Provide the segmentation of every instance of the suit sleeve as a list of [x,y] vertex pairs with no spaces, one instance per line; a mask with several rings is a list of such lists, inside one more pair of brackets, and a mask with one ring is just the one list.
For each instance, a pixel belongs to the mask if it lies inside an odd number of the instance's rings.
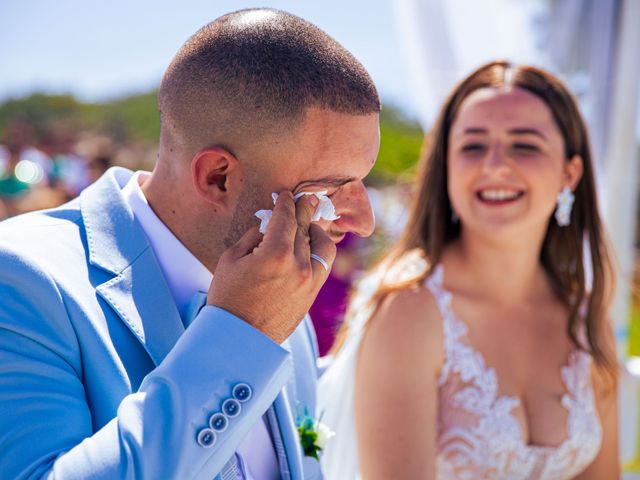
[[244,321],[219,308],[205,307],[162,362],[145,377],[138,391],[125,396],[118,405],[115,417],[100,429],[93,429],[91,409],[87,402],[83,380],[85,374],[78,336],[70,319],[61,289],[49,276],[35,265],[16,255],[0,252],[0,470],[2,478],[21,479],[46,478],[81,479],[148,478],[212,479],[230,458],[247,433],[273,401],[292,371],[290,354]]

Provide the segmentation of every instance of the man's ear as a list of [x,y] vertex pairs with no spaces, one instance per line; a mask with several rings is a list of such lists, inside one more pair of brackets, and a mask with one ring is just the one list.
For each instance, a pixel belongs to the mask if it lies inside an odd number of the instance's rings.
[[569,161],[565,162],[564,168],[565,180],[565,184],[574,192],[579,182],[582,177],[584,168],[583,163],[581,156],[576,154]]
[[214,146],[203,149],[196,153],[191,162],[191,170],[192,180],[199,195],[206,201],[211,204],[223,208],[229,205],[229,192],[227,191],[229,184],[229,174],[236,173],[239,167],[239,163],[235,156],[225,149],[221,147]]

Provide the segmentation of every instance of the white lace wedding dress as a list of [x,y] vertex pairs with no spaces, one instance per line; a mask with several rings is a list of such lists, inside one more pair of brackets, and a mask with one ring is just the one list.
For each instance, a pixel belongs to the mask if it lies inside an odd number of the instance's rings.
[[[436,300],[443,320],[445,360],[438,382],[439,400],[437,443],[437,479],[537,479],[560,480],[574,477],[589,465],[599,450],[602,438],[602,433],[592,391],[590,370],[591,358],[587,353],[575,350],[561,372],[567,390],[561,401],[568,413],[566,439],[557,447],[528,446],[523,439],[520,425],[511,412],[520,404],[520,398],[498,395],[499,380],[494,369],[487,367],[482,355],[466,342],[467,325],[456,317],[451,307],[452,295],[443,288],[443,267],[438,265],[425,284]],[[322,459],[325,476],[328,480],[353,480],[359,478],[353,408],[353,385],[355,360],[362,335],[362,328],[370,312],[364,307],[367,296],[361,298],[362,312],[355,317],[349,339],[333,363],[320,380],[319,411],[323,412],[323,421],[337,433],[328,443]]]

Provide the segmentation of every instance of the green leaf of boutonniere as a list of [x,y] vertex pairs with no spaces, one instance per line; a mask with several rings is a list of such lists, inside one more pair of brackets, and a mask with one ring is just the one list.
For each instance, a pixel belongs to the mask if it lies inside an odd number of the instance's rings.
[[307,414],[305,408],[305,414],[298,418],[296,422],[302,448],[305,455],[319,460],[319,457],[328,439],[335,435],[326,425],[317,420]]

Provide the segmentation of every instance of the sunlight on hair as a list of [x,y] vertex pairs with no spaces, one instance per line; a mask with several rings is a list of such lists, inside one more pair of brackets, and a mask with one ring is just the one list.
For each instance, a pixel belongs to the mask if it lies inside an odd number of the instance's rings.
[[504,70],[503,81],[503,85],[502,90],[505,92],[509,92],[512,90],[513,86],[513,67],[511,66],[507,66]]
[[249,25],[253,23],[261,23],[273,18],[277,16],[275,12],[268,10],[252,10],[237,16],[233,22],[241,25]]

